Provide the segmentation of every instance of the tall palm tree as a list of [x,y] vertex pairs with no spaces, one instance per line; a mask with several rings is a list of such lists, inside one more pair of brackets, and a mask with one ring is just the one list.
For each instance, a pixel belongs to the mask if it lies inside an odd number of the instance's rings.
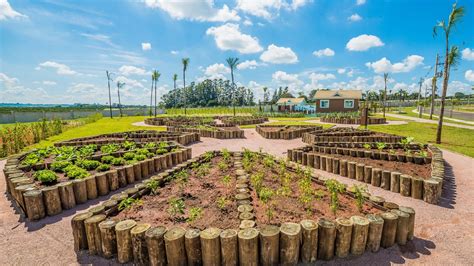
[[182,59],[183,71],[183,87],[184,105],[184,112],[185,116],[187,113],[187,109],[186,111],[187,105],[186,87],[186,72],[190,59],[188,58],[184,58]]
[[176,83],[178,76],[177,74],[173,74],[174,89],[175,91],[176,89]]
[[158,70],[154,70],[152,75],[154,80],[155,99],[154,110],[154,115],[156,118],[157,114],[157,83],[161,75]]
[[150,101],[149,116],[152,116],[153,112],[152,110],[153,106],[153,94],[154,84],[155,78],[152,72],[151,79],[152,77],[151,90]]
[[110,118],[113,118],[112,111],[112,107],[111,92],[110,83],[112,80],[112,73],[111,73],[108,71],[106,71],[107,78],[108,82],[108,90],[109,100],[109,104]]
[[387,94],[387,83],[388,75],[389,75],[388,73],[384,73],[384,89],[383,106],[383,117],[385,118],[386,109],[384,108],[386,108]]
[[441,100],[441,106],[437,130],[436,141],[437,145],[441,143],[441,136],[445,104],[445,100],[447,92],[448,86],[449,75],[450,67],[455,64],[457,59],[459,56],[459,51],[457,47],[453,46],[450,52],[449,45],[449,38],[451,32],[459,22],[464,15],[466,10],[462,6],[458,7],[456,3],[452,5],[452,10],[450,14],[448,20],[447,25],[444,20],[441,21],[436,24],[433,29],[433,35],[436,36],[438,28],[440,28],[443,30],[445,37],[445,58],[443,76],[443,86]]
[[234,117],[236,115],[235,106],[235,91],[234,74],[234,70],[237,66],[239,63],[239,58],[234,58],[230,57],[226,59],[227,65],[228,63],[230,70],[231,68],[231,72],[232,90],[232,99],[233,113]]
[[120,95],[120,88],[121,88],[126,84],[123,82],[117,81],[117,85],[118,101],[118,105],[120,113],[120,117],[123,117],[121,102]]

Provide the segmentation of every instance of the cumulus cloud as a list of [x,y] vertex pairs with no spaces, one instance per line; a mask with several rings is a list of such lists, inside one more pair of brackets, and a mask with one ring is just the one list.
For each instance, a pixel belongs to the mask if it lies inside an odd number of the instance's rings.
[[179,53],[179,52],[174,50],[173,49],[170,53],[174,55],[180,54]]
[[400,62],[393,64],[385,57],[379,60],[374,62],[369,62],[365,64],[369,69],[373,69],[375,73],[394,72],[392,73],[408,72],[412,70],[418,66],[423,64],[424,57],[417,55],[410,55],[404,59]]
[[474,60],[474,49],[466,48],[462,50],[462,58],[466,60]]
[[19,79],[11,77],[5,74],[0,72],[0,99],[2,99],[2,102],[25,102],[25,99],[32,103],[39,103],[47,101],[50,99],[46,91],[41,87],[33,89],[27,88],[19,84]]
[[465,76],[465,79],[471,82],[474,82],[474,71],[472,70],[467,70],[465,73],[464,78]]
[[267,19],[270,19],[278,15],[279,11],[283,8],[287,10],[295,10],[305,5],[311,1],[305,0],[294,0],[290,1],[278,0],[237,0],[237,8],[245,13],[255,16],[260,17]]
[[366,0],[357,0],[356,3],[358,5],[362,5],[366,3]]
[[116,82],[114,83],[119,82],[125,83],[126,86],[133,88],[145,88],[142,83],[137,80],[125,77],[126,76],[119,76],[113,80]]
[[52,61],[46,61],[44,62],[39,64],[39,65],[36,69],[38,70],[42,68],[42,67],[46,68],[50,68],[55,69],[57,74],[62,75],[78,75],[79,73],[73,70],[68,66],[64,64],[62,64]]
[[325,48],[325,49],[318,50],[313,52],[313,55],[319,57],[326,57],[324,56],[329,57],[334,56],[335,54],[334,50],[333,50],[329,48]]
[[143,51],[147,51],[152,49],[151,43],[141,43],[141,46]]
[[231,73],[230,72],[230,68],[221,63],[214,63],[216,64],[210,65],[204,70],[204,73],[206,77],[206,78],[215,79],[225,79],[225,74]]
[[309,76],[310,79],[315,81],[319,81],[324,80],[334,79],[336,78],[334,74],[329,73],[325,74],[321,73],[311,73]]
[[145,70],[145,69],[129,65],[123,65],[119,68],[119,72],[123,75],[127,76],[132,75],[151,75],[151,72]]
[[221,9],[214,7],[214,0],[196,0],[180,1],[158,0],[145,0],[145,5],[150,8],[158,8],[169,14],[172,18],[180,20],[184,19],[198,21],[222,22],[233,21],[239,21],[240,18],[235,10],[230,10],[228,6],[224,4]]
[[16,11],[12,8],[8,1],[9,0],[0,0],[0,21],[3,20],[11,19],[28,18],[27,16]]
[[379,37],[372,35],[363,34],[348,40],[350,41],[346,44],[346,48],[350,51],[366,51],[371,48],[374,47],[379,47],[384,45],[384,44],[380,39]]
[[248,69],[254,69],[258,66],[261,65],[255,61],[257,60],[247,60],[245,61],[244,61],[239,64],[238,63],[237,69],[241,70]]
[[340,68],[337,70],[338,74],[344,74],[346,71],[346,69],[344,68]]
[[298,58],[296,54],[293,52],[291,48],[285,47],[279,47],[273,44],[272,44],[268,46],[266,51],[265,51],[261,54],[260,59],[265,62],[276,64],[293,64],[298,62]]
[[356,14],[353,14],[347,18],[349,21],[356,22],[362,20],[362,18],[359,14],[355,13]]
[[246,26],[252,26],[253,24],[253,22],[249,19],[244,19],[246,20],[242,23]]
[[46,81],[48,80],[42,82],[43,85],[52,86],[58,84],[56,82],[52,81]]
[[282,86],[287,86],[292,90],[296,89],[300,87],[304,84],[299,78],[298,74],[289,74],[283,71],[277,71],[272,74],[272,79],[277,85]]
[[259,43],[258,39],[249,35],[241,33],[238,24],[227,23],[217,27],[212,27],[207,30],[206,34],[214,37],[217,47],[222,50],[235,50],[243,54],[257,53],[263,50]]

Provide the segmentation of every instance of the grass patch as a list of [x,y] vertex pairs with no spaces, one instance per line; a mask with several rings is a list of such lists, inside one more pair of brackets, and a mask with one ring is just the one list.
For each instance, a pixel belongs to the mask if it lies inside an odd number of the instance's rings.
[[[376,131],[404,136],[411,136],[415,138],[415,141],[426,143],[434,144],[436,137],[436,132],[437,124],[431,124],[415,122],[409,122],[408,124],[400,125],[387,125],[383,126],[377,125],[369,125],[368,129]],[[435,145],[445,149],[466,155],[470,157],[474,157],[474,131],[469,129],[459,128],[447,126],[443,126],[442,139],[442,144],[438,145],[436,143]]]
[[[402,107],[401,111],[405,113],[398,113],[398,111],[397,110],[393,110],[389,113],[406,116],[410,117],[419,118],[419,114],[417,113],[412,112],[412,110],[416,109],[416,107]],[[455,121],[450,119],[449,114],[449,110],[451,109],[445,109],[444,123],[445,122],[456,124],[473,126],[471,124]],[[427,119],[429,119],[429,114],[424,114],[423,113],[422,118]],[[438,120],[438,116],[433,116],[433,117],[432,121],[436,121]],[[393,120],[392,117],[391,120]]]

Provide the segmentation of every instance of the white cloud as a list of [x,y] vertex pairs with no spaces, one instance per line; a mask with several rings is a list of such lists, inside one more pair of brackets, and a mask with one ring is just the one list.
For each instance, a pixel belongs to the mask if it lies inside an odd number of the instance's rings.
[[254,60],[246,60],[237,65],[237,69],[241,70],[246,69],[254,69],[261,64],[258,63]]
[[52,86],[58,84],[56,82],[52,81],[46,81],[48,80],[42,82],[43,85]]
[[103,34],[95,34],[81,33],[81,35],[91,40],[92,40],[104,43],[114,48],[119,48],[119,46],[112,42],[111,37]]
[[12,8],[7,0],[0,0],[0,21],[3,20],[21,18],[28,18],[27,16],[16,11]]
[[364,5],[366,2],[366,0],[357,0],[356,3],[358,5]]
[[151,50],[152,48],[151,43],[141,43],[142,50],[144,51]]
[[276,64],[293,64],[298,62],[298,58],[297,55],[293,52],[291,48],[283,47],[279,47],[273,44],[272,44],[268,46],[266,51],[265,51],[261,54],[260,59],[265,62]]
[[330,57],[335,55],[335,54],[334,50],[333,50],[329,48],[325,48],[325,49],[318,50],[313,52],[313,55],[319,57],[325,57],[323,56]]
[[340,68],[337,70],[338,74],[344,74],[346,71],[346,69],[344,68]]
[[124,76],[119,76],[113,80],[116,82],[113,84],[116,84],[117,82],[121,82],[125,83],[126,86],[133,88],[145,88],[143,85],[143,84],[136,80],[128,78]]
[[242,23],[246,26],[252,26],[253,24],[251,20],[249,19],[244,19],[246,20]]
[[474,60],[474,49],[466,48],[462,50],[462,58],[466,60]]
[[409,56],[402,60],[404,61],[393,64],[392,65],[391,61],[386,58],[385,57],[379,60],[374,62],[370,62],[366,63],[367,67],[374,70],[375,73],[394,72],[392,73],[408,72],[412,70],[423,63],[424,57],[417,55],[411,55]]
[[199,21],[224,22],[231,21],[239,21],[240,18],[235,10],[230,10],[228,6],[224,4],[222,8],[218,9],[214,7],[214,0],[194,0],[180,1],[158,0],[145,0],[145,6],[152,8],[159,8],[168,13],[171,17],[179,20],[184,19]]
[[46,91],[42,88],[38,88],[32,89],[23,87],[19,83],[19,79],[11,77],[5,74],[0,72],[0,98],[2,102],[23,102],[27,101],[33,103],[39,103],[44,102],[49,100],[49,97]]
[[282,0],[237,0],[237,8],[245,13],[250,14],[254,16],[261,17],[266,19],[270,19],[278,15],[279,11],[283,8],[287,10],[295,10],[305,5],[311,1],[305,0],[292,0],[291,2]]
[[209,65],[204,71],[205,76],[206,74],[206,78],[213,79],[225,79],[225,74],[229,74],[230,73],[230,69],[228,67],[221,63],[216,63],[212,65]]
[[472,85],[463,82],[457,81],[453,81],[449,83],[448,88],[448,93],[449,95],[453,95],[457,92],[460,92],[466,94],[472,94]]
[[212,27],[207,30],[205,34],[214,36],[215,42],[218,48],[222,50],[235,50],[243,54],[257,53],[263,50],[259,43],[258,39],[249,35],[241,33],[238,24],[227,23],[218,27]]
[[350,51],[365,51],[373,47],[379,47],[384,45],[384,44],[379,38],[379,37],[372,35],[363,34],[348,40],[350,41],[346,44],[346,48]]
[[309,76],[310,79],[316,81],[325,80],[334,79],[336,78],[334,74],[328,73],[329,74],[315,73],[311,73]]
[[5,84],[6,87],[12,86],[18,82],[18,79],[14,78],[12,78],[3,73],[0,72],[0,81]]
[[474,82],[474,71],[472,70],[467,70],[465,73],[464,78],[465,76],[465,79],[471,82]]
[[349,77],[353,77],[354,71],[352,68],[351,70],[347,72],[347,76]]
[[362,20],[362,18],[359,14],[355,13],[356,14],[353,14],[347,18],[349,21],[356,22]]
[[69,66],[55,62],[51,61],[47,61],[40,64],[39,65],[36,69],[41,69],[41,67],[50,68],[55,69],[57,74],[62,75],[78,75],[79,73],[71,69],[70,68]]
[[151,72],[146,71],[145,69],[129,65],[123,65],[119,68],[119,72],[123,75],[127,76],[132,75],[151,75]]
[[289,74],[283,71],[277,71],[272,74],[273,83],[274,82],[279,86],[288,86],[294,93],[294,90],[302,87],[304,83],[299,79],[298,74]]
[[173,49],[170,53],[174,55],[180,54],[179,53],[179,52],[174,50]]

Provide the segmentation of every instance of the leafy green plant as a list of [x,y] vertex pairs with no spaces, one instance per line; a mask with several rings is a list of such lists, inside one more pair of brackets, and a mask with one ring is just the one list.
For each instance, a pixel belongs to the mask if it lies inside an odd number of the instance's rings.
[[208,162],[212,160],[213,157],[214,159],[214,153],[212,151],[208,151],[204,153],[203,158],[204,161]]
[[163,154],[167,153],[169,151],[165,148],[160,148],[156,150],[156,154],[160,155]]
[[225,171],[228,170],[229,167],[228,166],[227,162],[224,160],[223,160],[218,163],[218,167],[221,171]]
[[381,151],[387,146],[385,142],[377,142],[376,145],[378,150]]
[[370,150],[371,149],[371,145],[367,143],[366,142],[363,146],[365,149]]
[[170,145],[166,142],[162,141],[163,142],[159,142],[158,145],[159,148],[168,148],[169,146]]
[[222,196],[217,199],[216,203],[219,209],[223,210],[228,205],[229,201],[225,196]]
[[389,150],[389,154],[394,155],[395,154],[395,150],[391,149]]
[[43,161],[39,155],[35,153],[30,153],[23,159],[22,164],[28,166],[32,166],[43,162]]
[[54,161],[50,166],[50,170],[54,171],[55,172],[64,172],[64,169],[70,165],[73,164],[69,161]]
[[273,157],[268,155],[263,158],[263,163],[265,167],[269,168],[273,168],[273,167],[275,163],[274,159]]
[[225,148],[223,149],[222,150],[222,155],[223,159],[227,162],[230,162],[231,158],[231,153]]
[[210,172],[210,164],[208,163],[203,163],[205,164],[200,164],[196,171],[198,177],[203,177],[209,174]]
[[257,194],[259,194],[261,189],[262,189],[263,183],[264,173],[260,172],[251,175],[250,179],[251,183],[255,190]]
[[115,144],[108,144],[101,146],[101,148],[100,149],[103,154],[108,154],[118,151],[120,149],[119,145]]
[[156,143],[152,142],[147,142],[149,143],[146,143],[143,147],[147,149],[152,149],[156,148],[157,144],[156,146]]
[[49,170],[42,170],[35,172],[33,176],[35,179],[39,181],[43,184],[49,184],[53,183],[57,181],[58,177],[53,171]]
[[151,179],[146,185],[146,187],[150,189],[153,194],[155,194],[155,193],[159,186],[159,182],[156,180]]
[[125,141],[122,145],[122,147],[126,150],[132,150],[136,148],[136,144],[135,142]]
[[95,169],[99,172],[104,172],[110,170],[110,165],[106,164],[101,164]]
[[146,155],[138,154],[137,153],[134,157],[134,160],[138,161],[142,161],[146,159],[147,158]]
[[113,159],[110,163],[115,166],[120,166],[125,164],[125,160],[124,159],[120,157],[117,157]]
[[330,193],[330,207],[334,214],[335,216],[339,206],[339,200],[338,195],[344,191],[344,184],[341,183],[336,180],[332,179],[327,179],[324,183],[326,187]]
[[129,197],[125,199],[124,199],[120,202],[118,206],[118,210],[122,210],[131,208],[132,206],[141,205],[143,204],[143,201],[139,199],[131,198],[133,197]]
[[414,137],[409,137],[411,136],[407,137],[403,139],[401,139],[400,143],[403,147],[403,149],[407,150],[410,144],[411,145],[413,143],[414,139]]
[[222,182],[227,186],[229,186],[231,182],[231,177],[230,175],[226,175],[222,177]]
[[274,195],[274,191],[271,189],[266,187],[262,187],[259,192],[258,195],[259,199],[264,203],[267,204],[271,199]]
[[198,207],[194,207],[189,210],[189,214],[187,220],[187,222],[193,222],[201,218],[202,216],[203,211],[202,208]]
[[111,155],[105,155],[107,156],[102,156],[101,158],[101,162],[103,163],[110,164],[115,157]]
[[90,171],[96,169],[101,163],[98,161],[94,160],[90,160],[84,159],[86,160],[80,160],[76,162],[76,165],[82,168]]
[[127,152],[122,156],[125,160],[129,161],[134,159],[135,155],[133,152]]
[[422,157],[424,158],[428,157],[428,152],[423,150],[422,150],[417,153],[417,154]]
[[266,207],[265,213],[267,217],[268,221],[268,223],[271,223],[272,220],[274,215],[274,206],[275,208],[274,204],[270,203],[271,204],[267,204]]
[[185,205],[184,201],[180,198],[173,198],[168,201],[168,204],[169,206],[167,211],[172,217],[176,217],[181,214],[181,215],[184,214]]
[[65,175],[70,179],[81,179],[86,177],[90,175],[88,171],[75,165],[70,165],[64,169]]
[[362,211],[363,205],[365,201],[364,193],[368,192],[367,191],[367,187],[365,186],[359,185],[355,185],[355,183],[352,187],[353,192],[356,198],[356,204],[359,211],[360,212]]

